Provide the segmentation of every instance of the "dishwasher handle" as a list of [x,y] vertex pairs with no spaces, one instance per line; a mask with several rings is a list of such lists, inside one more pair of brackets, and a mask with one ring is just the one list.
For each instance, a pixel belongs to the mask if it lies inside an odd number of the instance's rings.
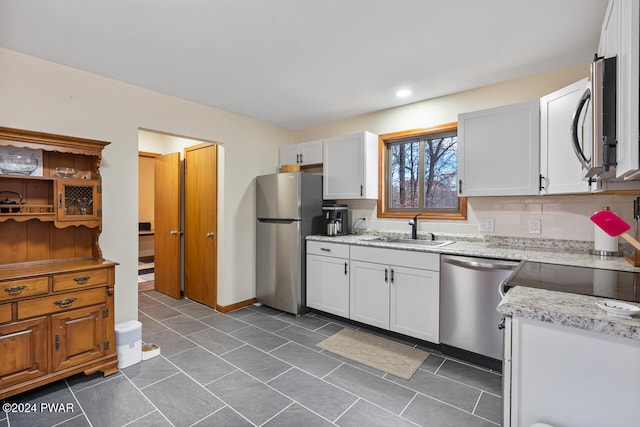
[[460,267],[477,270],[515,270],[519,264],[519,262],[510,261],[490,260],[469,259],[457,258],[443,256],[442,261],[446,263]]

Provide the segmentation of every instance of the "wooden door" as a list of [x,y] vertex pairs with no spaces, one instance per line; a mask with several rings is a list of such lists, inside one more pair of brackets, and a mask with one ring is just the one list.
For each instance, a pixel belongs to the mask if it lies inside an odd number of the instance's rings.
[[185,283],[185,297],[215,308],[217,300],[217,165],[217,145],[206,143],[185,149],[185,249],[184,253]]
[[176,152],[158,157],[155,162],[154,175],[154,216],[155,220],[154,251],[154,286],[155,290],[175,298],[180,298],[181,294],[180,267],[181,256],[180,251],[181,235],[180,212],[181,176],[180,153]]

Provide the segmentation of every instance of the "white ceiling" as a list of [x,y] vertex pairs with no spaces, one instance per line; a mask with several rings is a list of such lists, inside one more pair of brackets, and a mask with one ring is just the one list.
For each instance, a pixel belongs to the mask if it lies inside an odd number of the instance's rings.
[[[101,0],[0,0],[0,46],[83,70],[292,129],[297,129],[590,61],[595,52],[607,0]],[[413,89],[412,97],[398,99],[394,92],[405,87]]]

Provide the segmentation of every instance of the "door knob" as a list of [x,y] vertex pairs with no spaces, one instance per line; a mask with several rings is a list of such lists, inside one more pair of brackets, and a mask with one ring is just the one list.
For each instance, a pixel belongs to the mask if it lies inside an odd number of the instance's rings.
[[212,232],[207,232],[206,235],[207,238],[212,238],[216,235]]

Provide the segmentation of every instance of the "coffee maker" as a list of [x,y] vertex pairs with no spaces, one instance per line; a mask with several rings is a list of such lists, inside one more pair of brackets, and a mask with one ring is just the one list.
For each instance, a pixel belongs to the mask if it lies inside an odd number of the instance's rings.
[[339,235],[344,235],[348,234],[349,218],[348,211],[348,207],[346,204],[324,203],[322,208],[326,225],[326,234],[330,236]]

